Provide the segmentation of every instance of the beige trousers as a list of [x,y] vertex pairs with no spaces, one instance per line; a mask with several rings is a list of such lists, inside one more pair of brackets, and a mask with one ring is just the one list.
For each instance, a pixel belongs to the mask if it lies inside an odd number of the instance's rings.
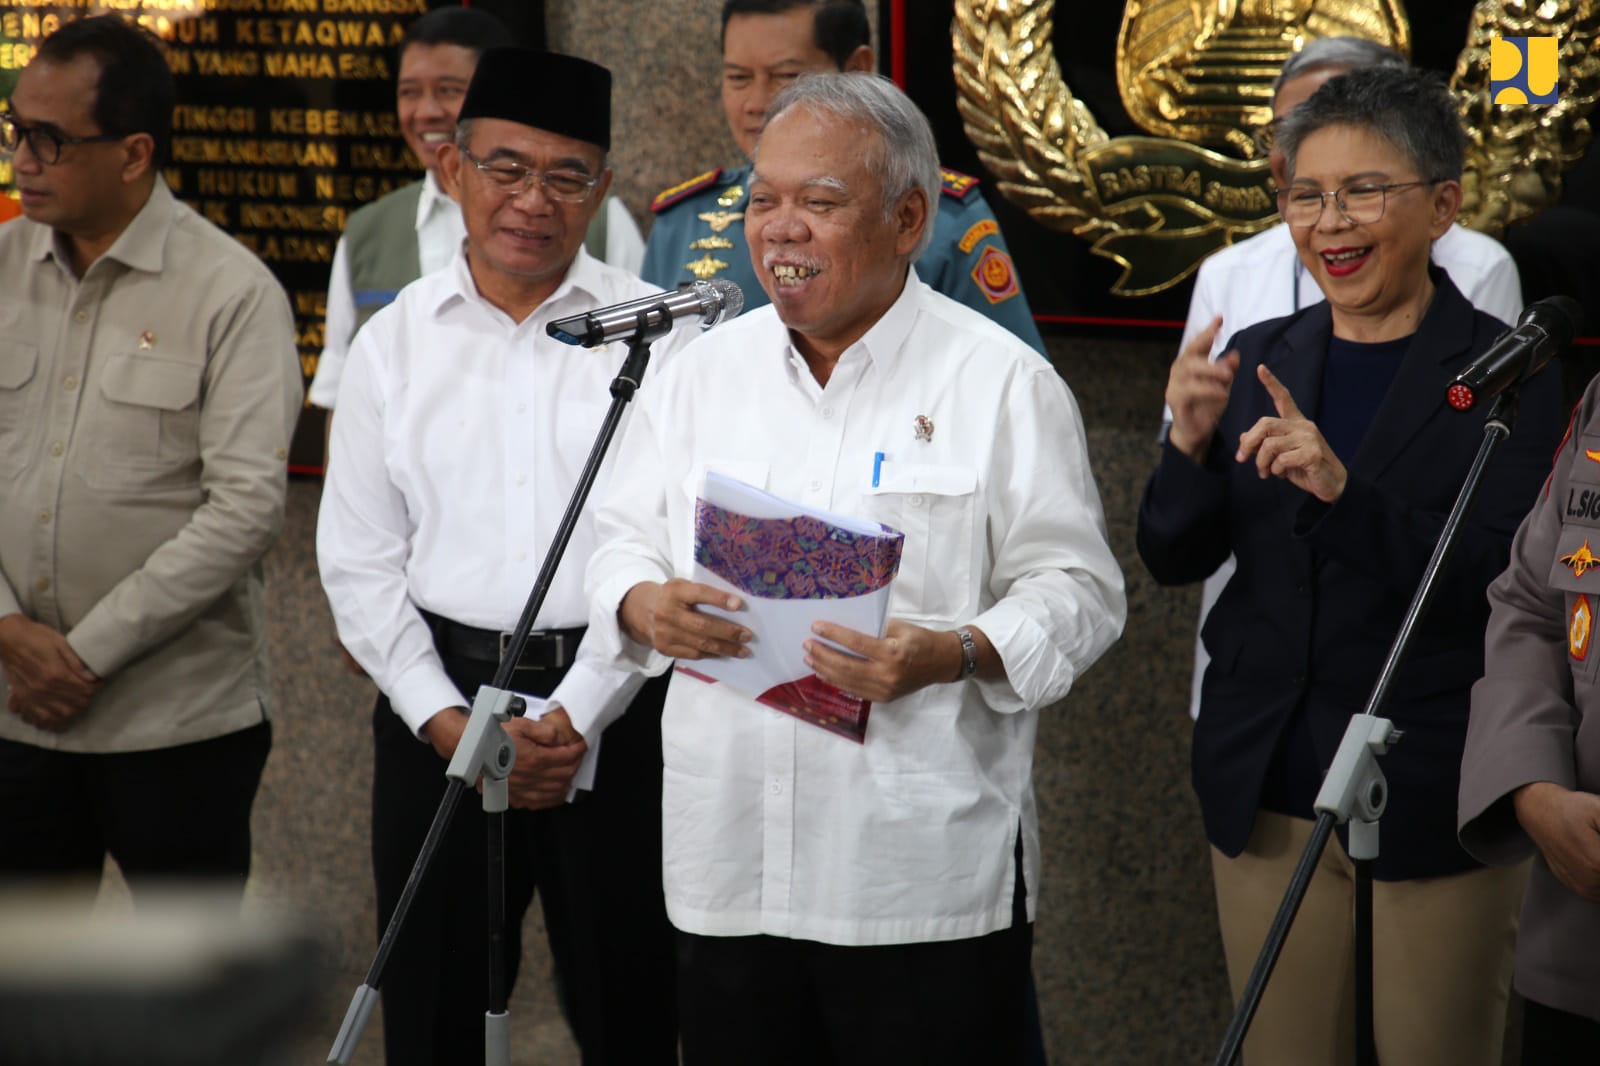
[[[1510,868],[1487,868],[1445,877],[1373,884],[1373,976],[1374,1028],[1379,1063],[1388,1066],[1499,1066],[1512,971],[1517,914],[1529,867],[1523,864]],[[1354,1062],[1354,869],[1336,837],[1328,842],[1244,1043],[1244,1066],[1345,1066]],[[1212,863],[1222,937],[1234,1000],[1237,1004],[1314,823],[1260,810],[1245,851],[1233,859],[1212,848]]]

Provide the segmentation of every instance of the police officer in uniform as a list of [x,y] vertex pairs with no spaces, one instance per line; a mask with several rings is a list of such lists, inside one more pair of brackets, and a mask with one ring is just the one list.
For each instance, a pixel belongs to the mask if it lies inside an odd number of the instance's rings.
[[[871,72],[875,66],[867,15],[861,0],[725,0],[722,12],[722,99],[733,138],[747,156],[752,152],[772,96],[801,73],[837,70]],[[656,217],[647,244],[642,277],[665,289],[717,276],[734,281],[743,291],[749,308],[767,302],[751,262],[743,224],[752,167],[748,163],[732,169],[717,168],[661,191],[651,203]],[[1044,355],[1044,347],[996,220],[973,177],[941,168],[942,188],[931,246],[916,262],[917,275],[934,289],[985,314]]]

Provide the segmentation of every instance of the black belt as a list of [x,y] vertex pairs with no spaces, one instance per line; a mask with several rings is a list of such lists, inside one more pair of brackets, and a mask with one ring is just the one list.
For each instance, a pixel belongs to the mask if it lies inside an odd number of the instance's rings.
[[[481,662],[498,663],[511,640],[512,633],[471,627],[426,611],[420,612],[432,631],[436,648],[444,655]],[[586,627],[532,631],[515,668],[519,670],[553,670],[567,668],[574,661]]]

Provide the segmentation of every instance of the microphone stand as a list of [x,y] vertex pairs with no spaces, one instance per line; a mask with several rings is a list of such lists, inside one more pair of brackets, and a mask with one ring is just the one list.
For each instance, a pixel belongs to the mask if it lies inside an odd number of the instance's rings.
[[1512,432],[1517,415],[1518,385],[1501,391],[1485,422],[1484,437],[1362,713],[1352,717],[1315,802],[1317,818],[1231,1020],[1214,1066],[1233,1066],[1319,860],[1336,823],[1349,823],[1349,855],[1355,868],[1356,1052],[1358,1066],[1376,1066],[1373,1020],[1372,929],[1372,863],[1378,855],[1378,821],[1387,803],[1387,785],[1376,759],[1404,735],[1388,720],[1376,715],[1387,699],[1397,667],[1437,586],[1437,578],[1454,547],[1462,523],[1474,500],[1492,455]]
[[609,388],[612,401],[518,622],[504,648],[492,681],[477,691],[467,725],[446,773],[449,783],[363,983],[355,992],[326,1061],[348,1066],[378,1000],[378,991],[388,959],[465,789],[481,779],[488,842],[486,884],[488,904],[489,1000],[485,1017],[485,1066],[510,1066],[510,1031],[505,974],[505,900],[504,815],[509,805],[507,781],[515,760],[515,747],[501,725],[526,710],[525,702],[507,688],[627,404],[631,401],[649,362],[651,342],[672,331],[673,319],[640,311],[635,333],[627,339],[627,357]]

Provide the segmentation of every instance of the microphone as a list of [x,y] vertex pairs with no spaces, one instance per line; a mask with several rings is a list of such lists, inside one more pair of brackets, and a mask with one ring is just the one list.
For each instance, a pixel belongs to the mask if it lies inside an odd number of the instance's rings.
[[563,343],[594,347],[616,340],[650,341],[669,333],[678,318],[700,317],[702,331],[738,315],[743,308],[744,296],[738,285],[726,279],[714,279],[707,281],[697,281],[689,288],[656,294],[556,320],[547,325],[547,334]]
[[1558,294],[1535,302],[1525,309],[1515,328],[1505,333],[1452,381],[1447,391],[1447,400],[1452,407],[1464,411],[1531,377],[1545,366],[1553,356],[1570,344],[1583,319],[1583,311],[1577,300]]

